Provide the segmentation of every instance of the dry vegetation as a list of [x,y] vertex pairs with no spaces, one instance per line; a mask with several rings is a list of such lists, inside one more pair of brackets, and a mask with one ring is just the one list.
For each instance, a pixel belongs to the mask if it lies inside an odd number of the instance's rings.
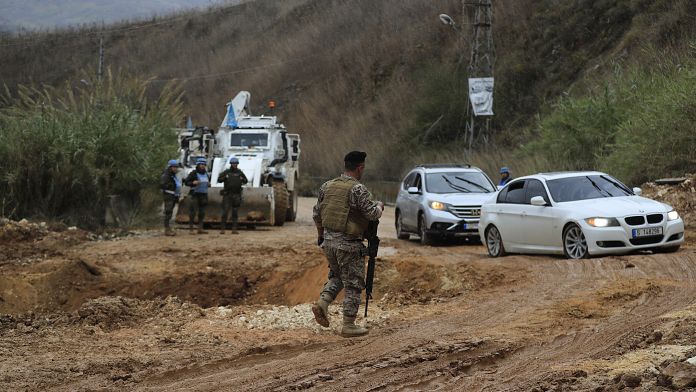
[[[167,19],[110,26],[105,34],[106,65],[123,73],[155,78],[154,83],[163,85],[172,78],[183,81],[187,111],[196,123],[217,126],[224,113],[224,103],[242,89],[252,91],[255,113],[264,112],[263,102],[272,96],[280,101],[279,112],[287,126],[303,134],[304,168],[310,175],[325,177],[338,171],[341,155],[349,148],[365,149],[379,170],[373,177],[397,179],[409,165],[422,161],[469,160],[491,171],[504,162],[520,174],[548,166],[539,158],[512,158],[509,152],[535,136],[521,131],[535,128],[537,115],[544,115],[546,106],[563,92],[581,95],[621,64],[640,61],[644,43],[679,49],[688,42],[680,38],[693,36],[693,3],[686,1],[615,0],[558,2],[547,0],[494,0],[496,63],[496,115],[492,145],[467,158],[458,140],[463,120],[463,75],[456,66],[460,57],[467,63],[468,42],[436,19],[442,11],[463,20],[460,0],[429,1],[421,0],[350,1],[326,0],[257,0],[240,6],[215,8],[202,12],[180,14]],[[30,34],[0,39],[0,80],[14,90],[17,85],[31,82],[55,85],[77,76],[82,69],[96,69],[99,30],[66,30],[59,34]],[[434,142],[424,141],[421,134],[442,114],[446,117],[434,132]]]

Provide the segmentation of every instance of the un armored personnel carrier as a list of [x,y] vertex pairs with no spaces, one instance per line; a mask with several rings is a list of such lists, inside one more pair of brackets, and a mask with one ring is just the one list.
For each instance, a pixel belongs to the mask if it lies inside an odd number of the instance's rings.
[[[183,176],[195,169],[195,160],[201,157],[206,159],[211,177],[211,182],[208,194],[209,204],[206,210],[205,223],[215,224],[221,221],[222,190],[224,185],[218,181],[219,174],[230,166],[229,161],[233,156],[239,160],[239,166],[250,182],[243,188],[243,201],[239,211],[239,224],[248,226],[265,225],[281,226],[287,221],[294,221],[296,217],[298,198],[296,186],[299,176],[300,138],[299,134],[289,133],[284,125],[280,124],[276,116],[252,116],[249,111],[251,93],[243,91],[227,104],[227,112],[220,127],[217,131],[206,128],[187,129],[179,133],[181,161],[184,167]],[[180,204],[176,218],[177,223],[188,223],[189,199],[189,187],[184,187],[183,192],[184,198]]]

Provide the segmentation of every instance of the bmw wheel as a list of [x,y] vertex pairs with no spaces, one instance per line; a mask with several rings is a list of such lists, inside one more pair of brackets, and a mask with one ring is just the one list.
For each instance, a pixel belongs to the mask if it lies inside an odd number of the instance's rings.
[[499,231],[496,226],[492,225],[485,231],[485,236],[486,244],[488,252],[491,257],[500,257],[505,256],[506,253],[503,242],[502,237]]
[[396,213],[395,225],[397,237],[398,239],[407,240],[410,238],[410,234],[403,232],[402,219],[401,214],[398,210]]
[[574,259],[580,259],[588,257],[588,246],[584,235],[580,227],[575,224],[570,224],[564,229],[563,236],[564,253],[567,258]]
[[432,244],[432,236],[427,233],[427,226],[426,224],[424,215],[421,213],[419,216],[418,222],[418,226],[420,238],[420,241],[422,245],[428,245]]

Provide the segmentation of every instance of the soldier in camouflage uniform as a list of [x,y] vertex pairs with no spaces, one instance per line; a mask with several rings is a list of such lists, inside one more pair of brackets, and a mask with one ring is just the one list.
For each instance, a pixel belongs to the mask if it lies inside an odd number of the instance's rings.
[[366,152],[352,151],[345,156],[345,172],[340,176],[323,184],[319,191],[318,201],[313,210],[313,216],[318,232],[318,242],[322,247],[328,260],[329,268],[328,280],[321,291],[320,298],[312,308],[316,322],[325,327],[329,327],[328,306],[334,300],[341,290],[345,288],[345,298],[343,304],[343,326],[341,334],[346,337],[366,335],[368,330],[355,324],[355,320],[361,300],[361,293],[365,286],[365,262],[366,248],[363,243],[364,234],[369,222],[380,219],[384,207],[382,202],[372,201],[370,192],[359,181],[364,173]]

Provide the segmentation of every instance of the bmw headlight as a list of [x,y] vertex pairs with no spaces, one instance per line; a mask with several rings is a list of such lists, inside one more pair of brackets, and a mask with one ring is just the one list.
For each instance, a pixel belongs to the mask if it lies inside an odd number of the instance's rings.
[[672,210],[667,214],[669,222],[670,221],[671,221],[679,219],[679,215],[677,211],[676,210]]
[[592,217],[594,218],[589,218],[585,219],[586,223],[594,227],[604,227],[619,226],[619,222],[614,218],[596,217]]
[[429,204],[430,208],[431,208],[435,210],[447,210],[447,204],[436,201],[431,201]]

